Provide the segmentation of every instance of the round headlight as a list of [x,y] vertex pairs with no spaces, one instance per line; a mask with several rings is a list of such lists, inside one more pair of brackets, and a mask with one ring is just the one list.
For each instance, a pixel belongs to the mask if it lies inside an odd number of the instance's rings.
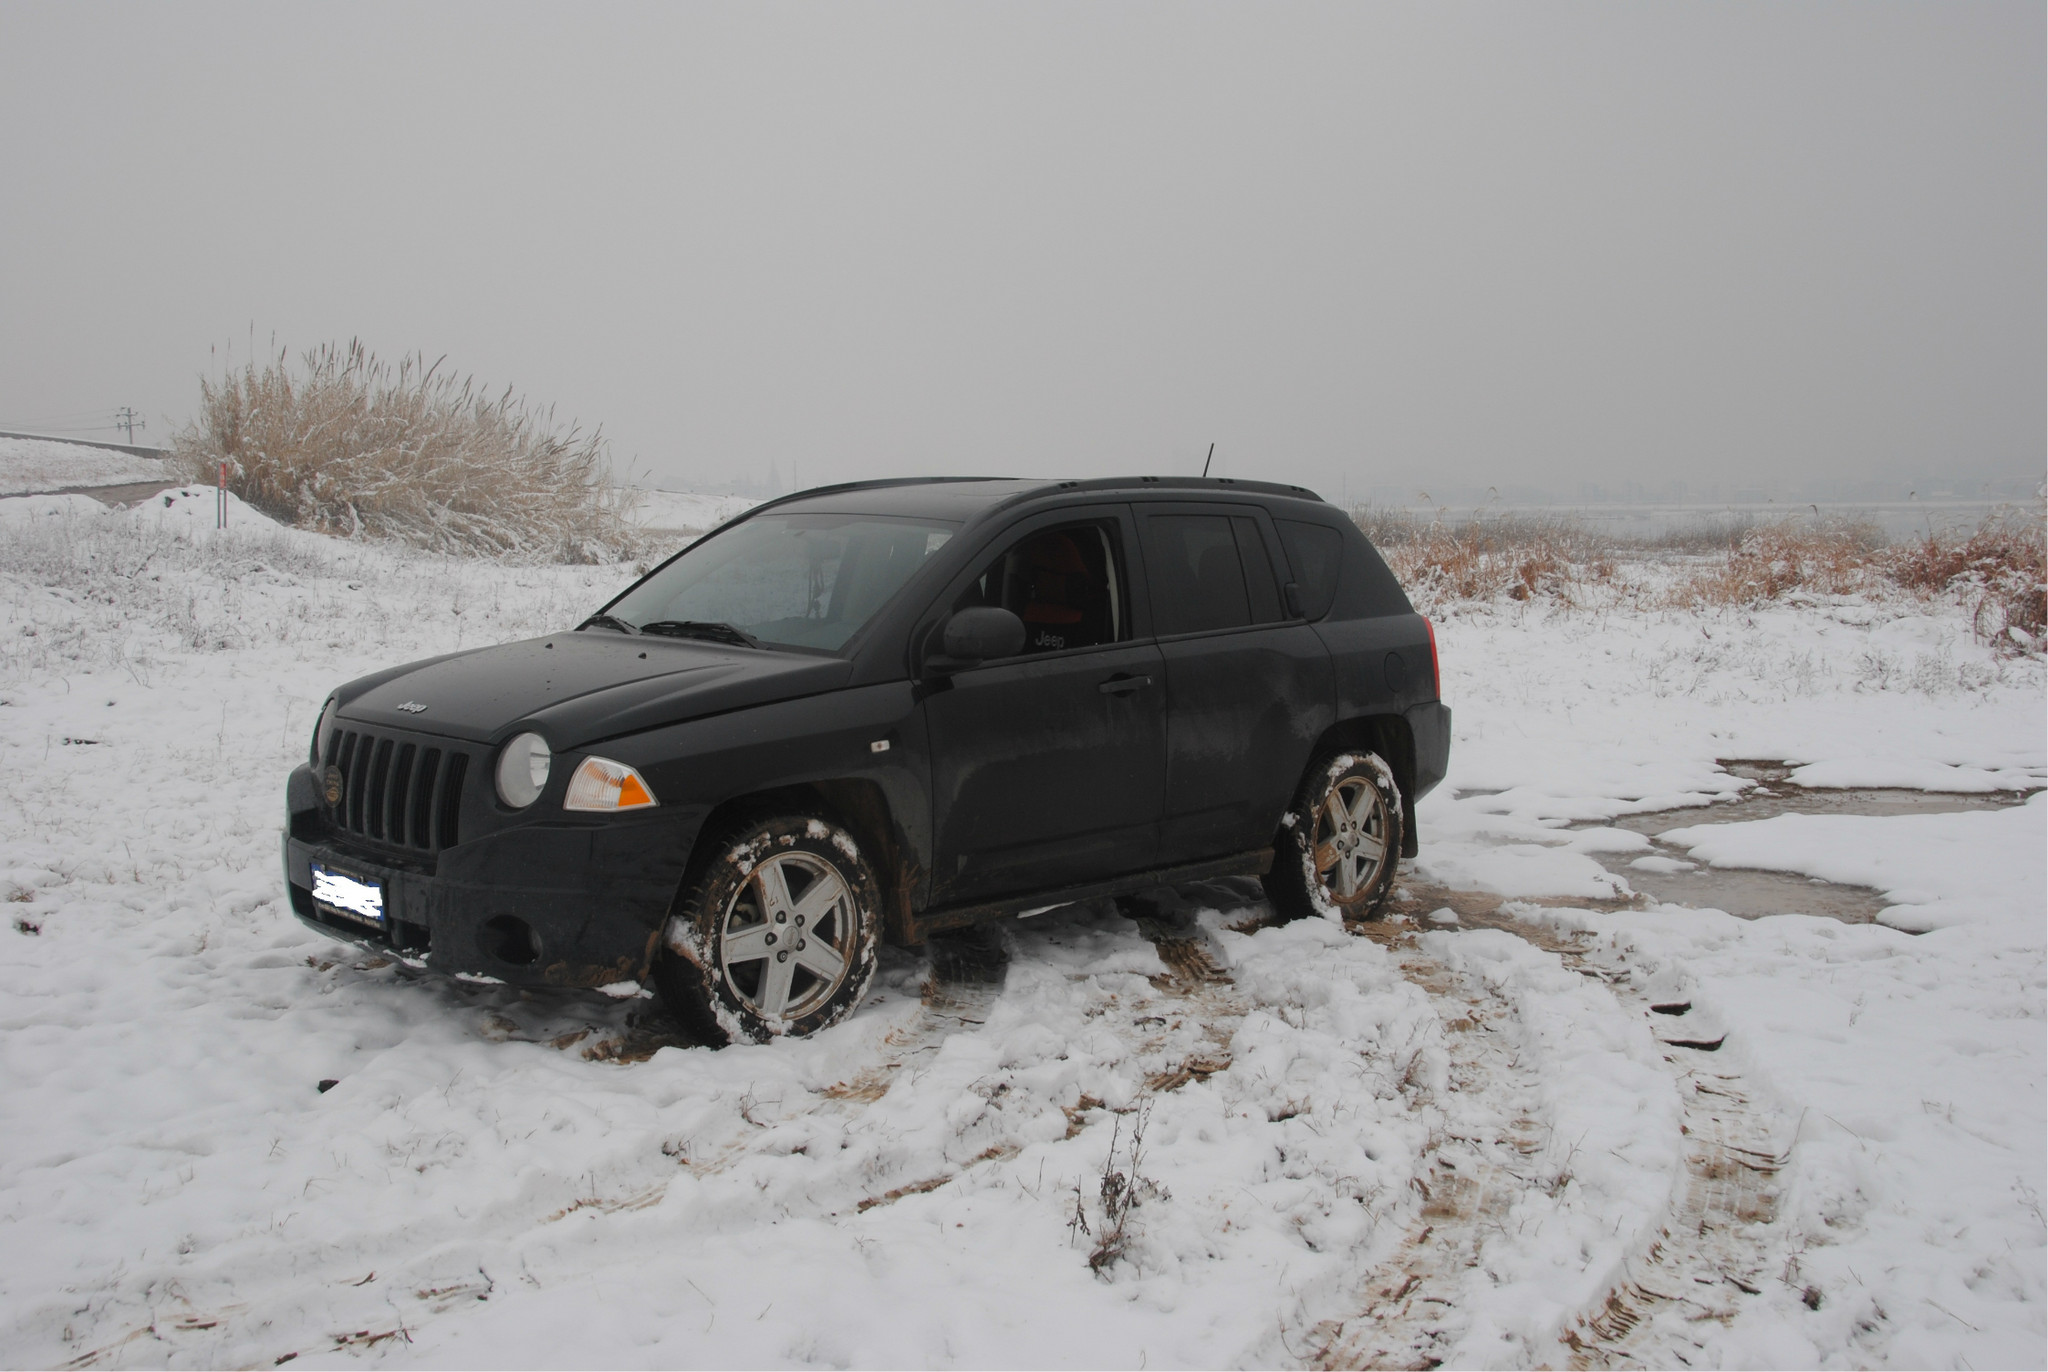
[[500,799],[511,808],[523,808],[533,803],[544,789],[550,772],[551,754],[548,745],[539,734],[528,732],[516,736],[503,747],[496,771],[496,787]]
[[310,765],[317,770],[325,760],[332,735],[338,708],[337,702],[331,697],[326,703],[317,723],[312,742]]

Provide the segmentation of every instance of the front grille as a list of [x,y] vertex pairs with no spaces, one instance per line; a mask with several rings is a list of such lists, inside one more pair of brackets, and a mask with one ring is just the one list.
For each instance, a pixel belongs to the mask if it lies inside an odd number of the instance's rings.
[[437,852],[458,842],[462,790],[469,760],[466,753],[439,743],[360,731],[339,731],[330,743],[326,765],[338,768],[343,778],[342,799],[331,811],[334,825],[346,832],[397,847]]

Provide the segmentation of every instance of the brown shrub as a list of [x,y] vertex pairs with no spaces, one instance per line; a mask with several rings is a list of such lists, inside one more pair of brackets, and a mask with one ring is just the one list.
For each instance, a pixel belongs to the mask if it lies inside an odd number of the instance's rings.
[[1582,525],[1566,516],[1480,515],[1459,523],[1447,522],[1440,513],[1426,521],[1411,512],[1365,506],[1353,513],[1354,520],[1367,533],[1406,587],[1424,600],[1550,599],[1569,604],[1584,580],[1611,578],[1614,569]]
[[202,382],[201,417],[173,438],[173,455],[198,479],[211,480],[225,461],[230,489],[254,507],[284,522],[345,536],[391,538],[435,550],[527,555],[569,561],[609,560],[627,552],[629,541],[600,434],[556,433],[552,411],[532,411],[509,390],[495,396],[418,358],[406,358],[394,369],[353,341],[345,350],[329,345],[306,353],[295,375],[285,356]]
[[1867,588],[1873,555],[1884,546],[1882,530],[1863,521],[1817,519],[1813,521],[1786,521],[1754,527],[1741,534],[1719,564],[1698,572],[1679,586],[1676,597],[1684,603],[1745,604],[1774,599],[1794,591],[1843,596]]
[[1678,604],[1756,604],[1796,592],[1830,595],[1905,592],[1922,596],[1953,595],[1970,599],[1978,636],[2007,648],[2038,648],[2048,614],[2048,569],[2044,569],[2044,524],[2040,514],[2007,508],[1993,514],[1969,534],[1932,532],[1917,542],[1893,547],[1873,525],[1850,521],[1789,521],[1750,529],[1719,563],[1701,569],[1674,588],[1673,599]]
[[1930,534],[1918,543],[1887,550],[1884,574],[1902,587],[1926,593],[1957,591],[1974,594],[1976,627],[1981,637],[1994,638],[2015,627],[2038,641],[2048,620],[2048,562],[2044,562],[2044,527],[2041,516],[2016,509],[2004,509],[1990,517],[1966,538]]
[[1584,603],[1592,586],[1633,594],[1646,588],[1618,572],[1617,563],[1677,560],[1681,571],[1660,595],[1673,606],[1754,605],[1793,594],[1957,596],[1972,606],[1978,636],[2007,650],[2039,650],[2048,613],[2048,568],[2044,568],[2044,510],[2002,509],[1969,533],[1931,533],[1912,544],[1890,545],[1879,527],[1866,520],[1820,517],[1761,522],[1748,513],[1732,513],[1642,538],[1596,533],[1571,515],[1477,514],[1457,523],[1435,514],[1365,506],[1352,513],[1415,599],[1426,606],[1445,602],[1549,599],[1566,605]]

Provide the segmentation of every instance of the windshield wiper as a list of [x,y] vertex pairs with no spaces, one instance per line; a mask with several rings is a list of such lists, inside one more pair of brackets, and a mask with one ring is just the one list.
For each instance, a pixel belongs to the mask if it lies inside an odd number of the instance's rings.
[[594,626],[612,629],[631,635],[641,633],[640,629],[628,622],[610,614],[601,613],[591,616],[578,626],[578,631]]
[[658,620],[640,626],[640,633],[703,639],[759,649],[764,647],[761,641],[737,627],[725,622]]

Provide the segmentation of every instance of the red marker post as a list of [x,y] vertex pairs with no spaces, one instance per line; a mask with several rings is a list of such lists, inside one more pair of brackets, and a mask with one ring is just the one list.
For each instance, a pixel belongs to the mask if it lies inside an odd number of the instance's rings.
[[217,497],[217,529],[225,530],[227,521],[227,463],[221,462],[219,468],[219,483]]

